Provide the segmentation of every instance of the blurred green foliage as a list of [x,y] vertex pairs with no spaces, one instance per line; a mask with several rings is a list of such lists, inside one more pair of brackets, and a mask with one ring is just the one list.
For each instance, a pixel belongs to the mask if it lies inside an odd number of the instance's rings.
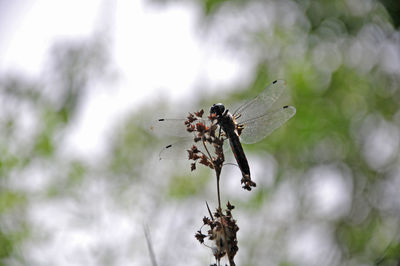
[[[34,196],[31,191],[20,188],[25,181],[24,177],[30,178],[30,175],[35,174],[42,175],[45,179],[46,172],[55,167],[54,178],[48,188],[44,187],[42,196],[51,198],[58,197],[74,190],[74,188],[86,178],[86,167],[83,161],[71,159],[65,162],[59,159],[57,153],[61,146],[65,130],[70,125],[82,96],[87,88],[90,81],[96,78],[97,69],[103,69],[105,60],[106,50],[99,51],[97,38],[93,38],[93,43],[66,43],[54,45],[53,69],[49,73],[53,80],[47,84],[45,80],[31,80],[11,74],[1,74],[0,79],[0,97],[2,109],[2,114],[0,118],[0,175],[1,179],[0,192],[0,265],[9,265],[10,259],[23,263],[26,258],[19,248],[30,235],[31,226],[26,220],[27,210]],[[24,125],[22,117],[28,113],[28,119],[34,123],[33,127]],[[39,165],[48,165],[44,169]],[[51,93],[47,90],[51,85]],[[35,168],[36,173],[30,171]]]
[[202,193],[206,188],[206,186],[210,180],[210,176],[208,172],[206,173],[197,171],[196,179],[191,175],[175,175],[171,178],[169,186],[168,196],[175,199],[182,199],[195,196]]

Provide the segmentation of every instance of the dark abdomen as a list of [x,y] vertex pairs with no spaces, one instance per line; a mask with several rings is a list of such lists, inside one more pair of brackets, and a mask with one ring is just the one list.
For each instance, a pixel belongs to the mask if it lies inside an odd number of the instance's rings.
[[243,176],[247,175],[249,179],[250,177],[250,171],[247,159],[244,152],[238,136],[235,134],[230,134],[229,137],[230,145],[236,160],[241,171]]

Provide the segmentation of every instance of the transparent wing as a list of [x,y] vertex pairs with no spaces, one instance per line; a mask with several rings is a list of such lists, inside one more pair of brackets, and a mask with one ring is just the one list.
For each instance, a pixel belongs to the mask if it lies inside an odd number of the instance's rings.
[[166,119],[162,118],[155,121],[151,124],[150,129],[152,133],[161,138],[165,139],[166,143],[169,139],[171,142],[171,137],[178,137],[172,143],[167,145],[160,151],[159,156],[160,159],[170,159],[172,160],[187,159],[188,155],[187,150],[191,148],[194,143],[193,138],[193,133],[187,132],[185,123],[186,119]]
[[175,141],[175,142],[165,146],[160,152],[159,154],[159,158],[165,160],[181,160],[188,159],[188,154],[187,150],[188,150],[195,144],[193,140],[193,138],[181,138]]
[[283,92],[286,87],[286,82],[283,80],[276,80],[264,89],[258,96],[242,105],[232,114],[235,116],[239,115],[240,116],[237,120],[238,123],[249,120],[253,118],[261,116],[267,113],[269,109],[276,100],[281,96]]
[[[205,143],[207,150],[202,142],[194,142],[193,138],[178,138],[174,143],[167,145],[160,151],[159,156],[160,160],[188,160],[189,151],[192,147],[194,145],[202,152],[208,156],[207,149],[209,153],[210,151],[211,156],[215,156],[215,150],[213,146],[209,143]],[[229,145],[229,141],[224,141],[224,149],[230,149]]]
[[[197,146],[199,150],[206,154],[206,150],[202,142],[194,143],[194,133],[188,132],[185,123],[186,119],[159,119],[154,121],[150,127],[151,132],[160,137],[165,138],[166,142],[171,137],[179,137],[174,139],[171,143],[167,145],[160,151],[159,156],[160,159],[170,159],[175,160],[184,159],[188,159],[188,154],[187,150],[191,149],[193,145]],[[212,156],[214,156],[213,152],[214,152],[212,145],[206,144],[208,149]],[[197,121],[205,123],[205,122],[202,118]]]
[[166,119],[162,118],[155,121],[154,121],[150,127],[151,132],[158,136],[170,136],[183,137],[187,137],[191,136],[191,132],[190,134],[186,129],[186,125],[184,124],[186,120],[187,119]]
[[278,110],[269,112],[261,116],[251,119],[244,121],[240,124],[244,126],[240,136],[242,142],[248,144],[256,143],[264,138],[270,134],[276,129],[278,128],[295,115],[296,111],[295,107],[289,106],[285,106]]

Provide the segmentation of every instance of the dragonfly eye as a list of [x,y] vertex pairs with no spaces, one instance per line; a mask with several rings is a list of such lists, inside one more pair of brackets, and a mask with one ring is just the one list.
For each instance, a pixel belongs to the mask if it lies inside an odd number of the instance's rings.
[[223,104],[221,103],[216,103],[218,104],[214,104],[210,109],[210,113],[214,113],[218,116],[222,115],[225,110],[225,108]]

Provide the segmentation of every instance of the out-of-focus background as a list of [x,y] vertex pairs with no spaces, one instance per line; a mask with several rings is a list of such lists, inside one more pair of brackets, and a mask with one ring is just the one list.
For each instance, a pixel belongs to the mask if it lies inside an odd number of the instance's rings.
[[286,79],[288,86],[288,103],[298,108],[296,116],[262,142],[244,146],[257,186],[251,193],[240,188],[240,172],[236,166],[224,166],[221,186],[223,202],[229,201],[237,207],[232,213],[239,224],[237,265],[400,265],[400,174],[399,159],[400,137],[400,2],[393,0],[324,0],[318,1],[264,0],[204,0],[180,1],[154,0],[86,1],[18,0],[0,2],[0,265],[152,265],[143,228],[148,230],[158,265],[208,265],[214,262],[210,249],[200,244],[193,238],[207,212],[205,202],[216,208],[215,182],[212,171],[202,166],[191,174],[188,161],[158,161],[158,152],[171,140],[150,134],[148,128],[153,118],[183,115],[220,101],[230,105],[253,97],[275,79]]

